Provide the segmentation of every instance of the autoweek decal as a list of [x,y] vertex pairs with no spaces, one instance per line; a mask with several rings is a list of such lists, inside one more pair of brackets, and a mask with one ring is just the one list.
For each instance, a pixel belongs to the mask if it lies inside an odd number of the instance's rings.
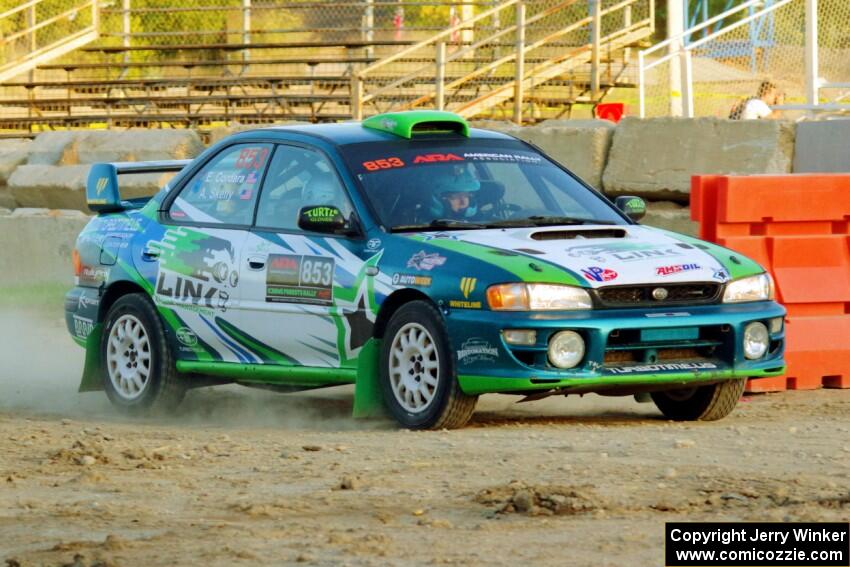
[[287,302],[329,305],[333,303],[333,280],[335,263],[333,258],[316,256],[280,254],[271,254],[268,258],[268,265],[266,287],[266,302]]

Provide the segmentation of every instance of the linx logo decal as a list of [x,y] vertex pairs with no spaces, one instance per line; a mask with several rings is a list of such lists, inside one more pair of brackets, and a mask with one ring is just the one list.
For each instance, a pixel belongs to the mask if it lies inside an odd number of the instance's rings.
[[430,271],[437,266],[441,266],[446,263],[446,258],[436,253],[427,253],[424,251],[420,251],[412,256],[408,261],[406,266],[413,269]]

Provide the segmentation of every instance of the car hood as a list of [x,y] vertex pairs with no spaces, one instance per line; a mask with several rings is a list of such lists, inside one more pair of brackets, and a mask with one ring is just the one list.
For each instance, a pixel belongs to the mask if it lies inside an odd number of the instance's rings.
[[688,237],[658,229],[635,225],[612,226],[606,225],[584,225],[580,226],[492,229],[423,233],[419,236],[432,244],[480,258],[482,248],[496,249],[502,253],[487,255],[488,261],[496,265],[507,261],[507,256],[523,256],[537,263],[559,268],[570,273],[575,283],[592,288],[614,285],[696,282],[725,282],[734,277],[762,271],[758,265],[729,250]]

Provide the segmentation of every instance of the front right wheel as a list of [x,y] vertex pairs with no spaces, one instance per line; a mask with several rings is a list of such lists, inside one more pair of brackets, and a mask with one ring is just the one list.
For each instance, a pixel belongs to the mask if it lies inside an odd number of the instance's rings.
[[708,385],[681,389],[668,390],[652,393],[651,397],[658,408],[667,418],[678,421],[712,421],[721,419],[730,414],[743,394],[747,378],[741,378]]
[[459,428],[466,424],[474,411],[477,397],[465,394],[460,388],[456,377],[454,360],[449,345],[447,330],[440,314],[433,305],[424,301],[413,301],[402,306],[390,319],[381,348],[380,365],[381,385],[384,401],[388,410],[402,426],[412,429],[428,429]]

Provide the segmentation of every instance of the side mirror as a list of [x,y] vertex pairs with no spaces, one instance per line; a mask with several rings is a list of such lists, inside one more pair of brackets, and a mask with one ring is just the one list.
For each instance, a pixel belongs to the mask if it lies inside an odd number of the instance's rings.
[[304,230],[323,233],[335,233],[343,231],[347,228],[347,222],[339,208],[328,205],[314,205],[303,207],[299,210],[298,221],[298,227]]
[[642,198],[634,196],[618,196],[615,201],[615,206],[629,217],[632,221],[638,221],[643,218],[646,212],[646,203]]

